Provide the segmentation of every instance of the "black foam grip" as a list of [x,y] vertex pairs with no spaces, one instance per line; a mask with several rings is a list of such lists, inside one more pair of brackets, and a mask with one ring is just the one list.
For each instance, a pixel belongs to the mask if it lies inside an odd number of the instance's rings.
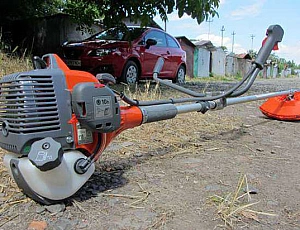
[[261,69],[262,69],[264,64],[272,51],[274,46],[279,42],[281,42],[284,34],[284,32],[281,26],[277,25],[273,25],[269,27],[267,31],[268,35],[267,39],[265,43],[261,48],[259,51],[256,59],[255,62],[259,67]]

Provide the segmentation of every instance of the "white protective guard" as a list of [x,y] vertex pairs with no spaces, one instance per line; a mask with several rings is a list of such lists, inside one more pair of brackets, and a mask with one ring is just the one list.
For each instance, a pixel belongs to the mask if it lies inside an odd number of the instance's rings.
[[57,167],[53,169],[46,171],[41,171],[35,166],[31,163],[27,157],[19,158],[19,155],[12,153],[7,153],[4,158],[4,163],[9,170],[9,172],[13,179],[10,163],[11,159],[17,159],[19,162],[18,167],[23,177],[30,188],[37,194],[45,198],[52,200],[62,200],[71,196],[79,190],[90,177],[94,173],[95,165],[93,164],[90,166],[86,173],[82,174],[75,173],[74,166],[76,161],[81,158],[87,158],[80,151],[74,150],[64,152],[61,164]]

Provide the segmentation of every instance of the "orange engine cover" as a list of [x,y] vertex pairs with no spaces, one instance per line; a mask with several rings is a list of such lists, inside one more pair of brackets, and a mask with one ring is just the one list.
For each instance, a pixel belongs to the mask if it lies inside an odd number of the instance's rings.
[[287,95],[279,96],[268,99],[265,103],[260,106],[260,111],[261,109],[262,113],[268,117],[279,120],[284,120],[291,121],[300,120],[300,92],[295,92],[293,96],[294,97],[291,97]]

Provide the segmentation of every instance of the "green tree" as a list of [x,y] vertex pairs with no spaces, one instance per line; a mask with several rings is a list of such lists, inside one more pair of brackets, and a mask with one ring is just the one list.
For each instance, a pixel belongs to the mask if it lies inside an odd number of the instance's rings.
[[257,51],[251,50],[249,50],[248,53],[251,57],[253,59],[255,59],[257,56]]
[[57,12],[64,12],[70,14],[81,25],[89,25],[93,23],[95,19],[101,18],[105,26],[110,26],[118,24],[125,18],[129,18],[133,21],[141,21],[143,25],[148,25],[146,24],[158,14],[164,22],[168,20],[168,14],[172,13],[175,10],[177,10],[179,18],[186,14],[197,20],[199,24],[210,16],[216,16],[220,0],[146,0],[144,1],[128,0],[52,0],[0,0],[0,19],[2,22],[7,20],[29,18],[50,15]]
[[220,46],[225,53],[227,54],[228,52],[228,48],[225,46]]
[[2,24],[14,20],[29,18],[45,16],[51,15],[53,14],[61,11],[65,5],[65,1],[63,0],[1,0],[0,3],[0,20]]

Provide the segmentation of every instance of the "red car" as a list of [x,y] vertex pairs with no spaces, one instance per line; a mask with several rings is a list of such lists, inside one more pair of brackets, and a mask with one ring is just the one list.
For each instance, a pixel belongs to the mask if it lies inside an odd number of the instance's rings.
[[160,75],[161,78],[170,79],[174,82],[182,83],[185,81],[186,65],[186,54],[181,48],[177,40],[170,35],[159,29],[153,28],[127,27],[126,29],[122,28],[112,28],[96,34],[86,40],[79,42],[66,43],[62,46],[63,58],[67,65],[72,69],[81,69],[95,74],[100,73],[111,73],[116,79],[126,83],[131,84],[143,79],[151,79],[156,61],[162,55],[165,59],[165,63]]

